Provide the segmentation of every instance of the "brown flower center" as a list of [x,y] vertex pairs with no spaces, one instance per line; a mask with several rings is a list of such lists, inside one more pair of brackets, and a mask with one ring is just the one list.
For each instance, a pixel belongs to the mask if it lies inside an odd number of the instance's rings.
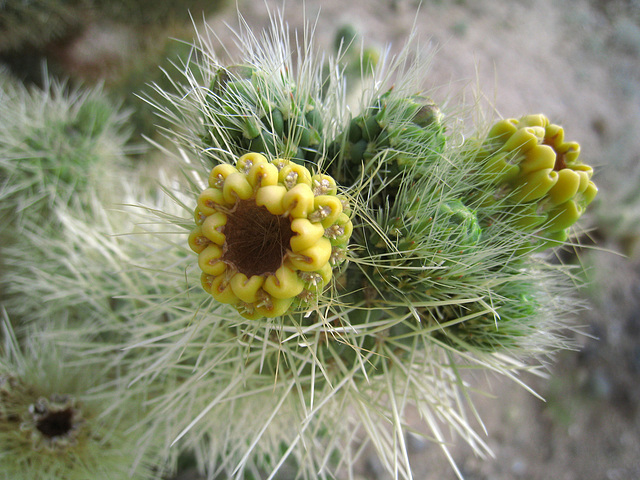
[[556,136],[550,138],[545,138],[542,144],[552,147],[556,155],[556,160],[554,166],[554,171],[559,171],[563,169],[567,168],[565,157],[565,154],[557,151],[556,146]]
[[36,426],[37,430],[41,432],[45,437],[52,438],[64,436],[72,430],[73,426],[73,409],[70,407],[63,410],[49,412],[42,418],[37,421]]
[[273,215],[265,207],[257,206],[252,200],[239,200],[233,211],[227,214],[227,221],[224,230],[226,241],[222,260],[247,276],[273,274],[282,264],[286,252],[290,247],[290,241],[294,234],[289,218]]

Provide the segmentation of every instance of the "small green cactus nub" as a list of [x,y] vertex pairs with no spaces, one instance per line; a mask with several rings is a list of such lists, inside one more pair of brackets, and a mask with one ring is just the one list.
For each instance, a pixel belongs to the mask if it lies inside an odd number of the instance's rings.
[[229,151],[237,157],[249,151],[302,163],[316,158],[323,139],[323,119],[311,96],[300,94],[286,72],[278,73],[269,73],[247,65],[235,65],[219,69],[212,82],[204,120],[206,130],[201,137],[205,147],[220,151]]
[[459,200],[451,200],[441,204],[438,210],[438,221],[447,226],[442,238],[443,242],[452,243],[462,246],[471,246],[475,245],[479,242],[482,232],[476,214],[468,208]]
[[385,190],[378,197],[383,200],[388,197],[393,200],[405,173],[411,171],[412,175],[419,175],[420,163],[429,161],[427,157],[435,157],[443,150],[445,141],[442,114],[437,105],[430,99],[420,95],[402,96],[390,89],[375,100],[372,105],[359,115],[353,118],[341,136],[329,146],[329,155],[336,159],[331,167],[332,175],[343,184],[355,184],[362,177],[380,176],[381,187]]

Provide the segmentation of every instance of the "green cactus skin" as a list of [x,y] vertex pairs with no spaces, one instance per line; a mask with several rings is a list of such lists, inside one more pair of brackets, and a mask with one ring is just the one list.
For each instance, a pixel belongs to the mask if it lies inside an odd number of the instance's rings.
[[312,97],[300,98],[291,78],[284,72],[270,74],[246,65],[237,65],[219,69],[210,87],[205,123],[206,132],[201,137],[204,144],[214,150],[226,149],[239,156],[249,152],[259,153],[272,158],[281,158],[303,164],[316,158],[323,143],[323,120]]
[[[329,156],[334,158],[331,168],[332,175],[342,184],[351,185],[358,183],[362,178],[372,178],[371,190],[383,188],[384,192],[376,197],[383,202],[387,197],[391,203],[397,194],[397,190],[404,174],[419,175],[420,163],[432,160],[441,152],[445,143],[444,129],[441,111],[429,98],[418,95],[410,96],[399,96],[391,89],[383,94],[368,108],[361,114],[352,119],[342,135],[329,146]],[[419,145],[423,156],[418,156],[414,153]]]

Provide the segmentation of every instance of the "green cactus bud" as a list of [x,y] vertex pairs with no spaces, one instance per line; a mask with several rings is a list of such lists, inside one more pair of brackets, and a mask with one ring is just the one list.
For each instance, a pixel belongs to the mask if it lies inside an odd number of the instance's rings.
[[404,96],[390,89],[375,99],[365,111],[352,119],[346,129],[329,150],[337,152],[337,158],[332,167],[332,175],[347,184],[356,182],[362,177],[372,180],[377,184],[374,189],[379,188],[378,203],[395,197],[404,173],[410,171],[412,176],[418,173],[420,163],[428,162],[427,158],[435,158],[444,148],[444,129],[442,125],[442,116],[436,105],[429,99],[420,95]]
[[476,245],[480,239],[482,230],[478,223],[477,215],[469,209],[459,200],[452,200],[442,203],[439,207],[437,215],[439,223],[447,225],[442,237],[443,242],[453,242],[458,245],[469,246]]
[[323,126],[322,115],[316,107],[316,100],[308,94],[298,95],[295,86],[286,72],[267,72],[254,66],[236,65],[228,68],[220,68],[212,81],[207,102],[207,110],[204,114],[206,132],[200,136],[206,148],[229,150],[232,156],[239,157],[248,150],[268,155],[272,158],[279,157],[301,161],[314,160],[319,154],[317,150],[323,142]]
[[315,107],[310,107],[310,109],[305,113],[305,117],[308,124],[311,127],[317,132],[322,132],[324,127],[322,116],[319,110]]

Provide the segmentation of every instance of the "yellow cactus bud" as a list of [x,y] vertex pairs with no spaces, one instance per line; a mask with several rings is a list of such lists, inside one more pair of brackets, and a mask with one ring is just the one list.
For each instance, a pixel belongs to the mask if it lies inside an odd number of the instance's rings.
[[207,237],[205,237],[200,226],[196,226],[196,227],[190,234],[188,239],[188,243],[190,247],[194,252],[199,253],[203,251],[211,242]]
[[210,187],[217,188],[221,188],[225,181],[228,176],[232,174],[237,172],[237,169],[233,166],[229,164],[220,164],[213,168],[210,174],[208,182]]
[[285,213],[286,209],[282,201],[287,191],[285,187],[280,185],[276,185],[272,186],[261,187],[256,193],[256,205],[265,207],[272,215],[282,215]]
[[255,302],[258,297],[258,291],[263,286],[265,279],[261,276],[255,275],[248,278],[244,273],[237,272],[231,279],[229,282],[231,288],[233,292],[238,298],[244,302],[249,303]]
[[236,169],[242,173],[247,174],[252,167],[262,164],[268,164],[267,158],[261,154],[253,152],[244,155],[239,158],[236,165]]
[[549,121],[545,115],[539,114],[529,114],[519,119],[518,123],[523,126],[536,127],[541,127],[545,128],[549,125]]
[[515,178],[520,171],[519,166],[508,163],[507,160],[509,154],[506,152],[499,152],[488,157],[484,165],[484,172],[489,175],[495,177],[492,183],[497,184],[505,183]]
[[514,185],[514,189],[513,194],[509,198],[516,203],[525,202],[529,202],[541,198],[556,184],[559,174],[551,169],[544,169],[535,171],[517,179]]
[[540,127],[526,127],[517,130],[505,143],[503,147],[503,150],[511,152],[515,151],[523,153],[539,144],[541,139],[544,137],[544,130]]
[[281,299],[277,298],[270,298],[265,300],[255,308],[262,318],[262,316],[267,317],[275,317],[280,316],[286,314],[289,310],[292,304],[294,299],[292,298]]
[[291,230],[297,234],[291,238],[290,243],[291,247],[294,252],[298,252],[311,247],[324,235],[325,230],[321,223],[311,223],[308,219],[302,218],[296,218],[291,223]]
[[353,225],[347,214],[341,213],[336,220],[334,224],[328,227],[325,231],[325,237],[329,238],[333,246],[343,245],[346,244],[352,233],[353,229]]
[[199,253],[198,261],[200,269],[206,274],[214,276],[220,275],[226,270],[226,265],[221,260],[223,252],[219,246],[215,244],[209,244],[203,251]]
[[286,212],[294,218],[303,218],[313,211],[314,201],[313,193],[310,187],[306,184],[300,183],[289,190],[284,196],[282,201]]
[[218,302],[228,304],[234,304],[238,302],[238,298],[233,292],[229,283],[226,279],[224,275],[220,275],[215,277],[211,283],[210,289],[210,293]]
[[224,201],[223,191],[218,188],[213,188],[211,187],[206,189],[199,195],[198,200],[198,207],[201,213],[206,216],[211,215],[216,212],[215,207],[225,202]]
[[327,239],[323,237],[313,246],[299,252],[290,258],[291,263],[298,269],[304,271],[315,271],[319,269],[328,262],[331,256],[332,249],[331,242]]
[[497,141],[503,143],[517,131],[517,127],[516,126],[517,120],[513,119],[506,119],[497,122],[493,125],[488,134],[487,140],[490,142]]
[[223,190],[224,200],[228,203],[233,204],[237,199],[248,200],[253,194],[253,189],[247,178],[242,174],[237,172],[228,176],[225,181]]
[[578,192],[580,185],[580,175],[572,170],[568,169],[563,169],[558,172],[558,179],[555,185],[551,188],[547,194],[550,201],[555,205],[563,203],[574,197]]
[[539,170],[548,169],[553,169],[556,161],[556,155],[552,148],[546,145],[536,145],[525,153],[524,158],[520,164],[520,174],[523,175]]
[[221,212],[215,212],[215,213],[207,217],[202,224],[201,229],[202,234],[212,242],[222,246],[225,241],[225,236],[222,232],[223,227],[227,224],[227,215]]
[[334,179],[328,175],[317,174],[312,177],[312,187],[314,195],[318,196],[321,195],[328,195],[332,196],[337,194],[337,186]]
[[312,186],[312,181],[310,172],[303,166],[291,162],[283,166],[279,171],[279,182],[285,186],[288,190],[299,184],[304,184],[310,187]]
[[[520,204],[521,209],[512,210],[514,227],[530,231],[542,225],[543,235],[555,234],[553,241],[544,243],[548,246],[566,236],[565,230],[576,222],[597,193],[597,188],[591,180],[593,168],[579,162],[580,146],[577,142],[565,142],[563,128],[551,123],[543,114],[525,116],[517,120],[511,119],[498,121],[492,128],[475,158],[482,166],[482,173],[495,177],[492,185],[508,185],[513,192],[506,199],[507,203]],[[519,211],[523,212],[522,217],[516,217]],[[519,170],[513,175],[514,167]]]
[[597,186],[593,182],[589,182],[585,190],[580,192],[580,201],[582,205],[587,206],[592,202],[596,195],[598,191]]
[[340,198],[330,195],[319,195],[314,198],[314,211],[309,216],[312,222],[319,221],[326,228],[333,224],[342,212],[342,202]]
[[549,213],[549,220],[545,227],[546,232],[552,233],[564,230],[570,227],[579,219],[583,212],[583,209],[578,206],[575,201],[568,201],[552,209]]
[[274,275],[270,275],[266,280],[264,284],[264,290],[275,298],[284,299],[297,296],[304,288],[304,283],[298,276],[295,269],[288,265],[284,264],[276,271]]
[[274,165],[266,163],[259,163],[254,165],[249,171],[247,175],[247,178],[249,182],[254,189],[265,186],[276,186],[278,183],[279,173],[277,169]]

